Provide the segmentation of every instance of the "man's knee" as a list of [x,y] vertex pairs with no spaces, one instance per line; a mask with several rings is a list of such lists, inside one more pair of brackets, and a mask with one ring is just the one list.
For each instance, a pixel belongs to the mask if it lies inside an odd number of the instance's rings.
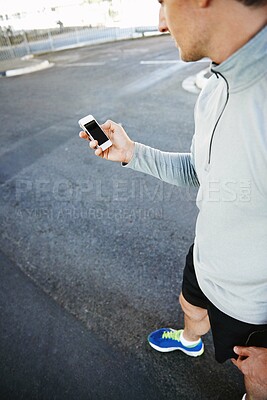
[[201,321],[206,318],[207,318],[208,314],[206,309],[199,307],[193,305],[188,302],[184,297],[182,293],[181,293],[179,297],[179,301],[183,311],[186,316],[192,320],[197,321]]

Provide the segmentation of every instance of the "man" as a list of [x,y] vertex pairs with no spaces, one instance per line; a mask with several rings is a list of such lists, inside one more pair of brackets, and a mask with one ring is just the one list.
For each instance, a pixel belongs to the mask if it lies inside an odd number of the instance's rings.
[[[215,357],[219,363],[231,358],[245,375],[246,400],[267,400],[267,387],[266,340],[263,345],[256,341],[256,347],[244,347],[253,332],[267,332],[267,117],[267,78],[266,74],[267,58],[267,0],[162,0],[159,21],[160,32],[169,31],[174,39],[184,61],[195,61],[208,56],[212,61],[211,70],[213,74],[199,96],[195,110],[195,132],[190,153],[166,153],[131,141],[122,127],[109,120],[102,126],[114,145],[103,153],[100,148],[96,149],[97,141],[89,143],[96,155],[110,160],[122,162],[126,167],[150,174],[167,182],[180,186],[199,186],[197,205],[199,209],[194,245],[190,249],[186,259],[180,303],[185,315],[183,331],[164,328],[150,334],[148,339],[151,346],[161,352],[180,350],[191,356],[200,356],[205,349],[201,338],[211,327],[215,348]],[[85,133],[80,133],[81,137],[86,138]]]

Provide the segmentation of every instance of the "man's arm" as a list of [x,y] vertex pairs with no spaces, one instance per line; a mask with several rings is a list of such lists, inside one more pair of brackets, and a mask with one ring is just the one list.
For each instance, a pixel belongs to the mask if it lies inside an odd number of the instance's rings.
[[176,153],[164,152],[139,143],[135,143],[135,149],[133,157],[127,166],[128,167],[134,170],[148,174],[166,182],[178,186],[199,186],[199,183],[193,163],[191,153]]
[[[127,167],[153,176],[166,182],[179,186],[199,186],[199,182],[197,176],[194,166],[193,156],[192,158],[194,141],[192,143],[191,153],[170,153],[161,151],[138,143],[134,143],[128,136],[122,126],[112,121],[108,120],[105,124],[100,125],[113,144],[105,151],[97,147],[98,142],[94,140],[90,142],[90,147],[95,150],[96,155],[108,160],[120,162]],[[89,139],[85,132],[80,132],[80,137],[89,141]]]

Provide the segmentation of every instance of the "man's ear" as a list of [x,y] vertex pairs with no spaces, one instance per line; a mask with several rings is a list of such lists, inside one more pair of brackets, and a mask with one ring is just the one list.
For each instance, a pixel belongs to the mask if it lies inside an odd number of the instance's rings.
[[198,6],[200,8],[205,8],[209,6],[211,2],[211,0],[197,0]]

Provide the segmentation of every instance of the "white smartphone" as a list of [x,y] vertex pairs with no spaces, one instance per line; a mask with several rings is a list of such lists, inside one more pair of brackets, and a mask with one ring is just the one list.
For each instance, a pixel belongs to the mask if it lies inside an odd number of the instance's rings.
[[103,151],[110,147],[112,143],[101,128],[97,121],[95,119],[92,115],[87,115],[87,116],[79,120],[79,125],[88,135],[91,140],[97,140],[99,146]]

